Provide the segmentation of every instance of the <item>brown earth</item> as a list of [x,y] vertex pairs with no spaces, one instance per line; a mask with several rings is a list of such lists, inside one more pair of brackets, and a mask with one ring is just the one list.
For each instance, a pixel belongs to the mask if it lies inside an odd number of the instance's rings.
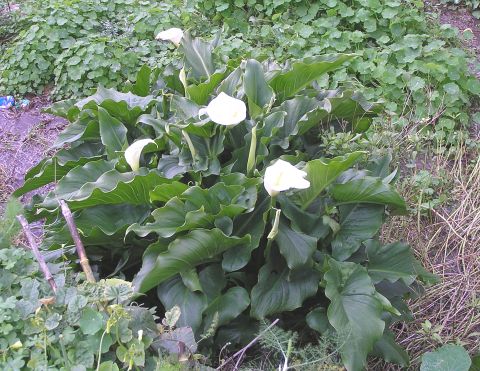
[[48,151],[60,131],[66,124],[66,120],[54,116],[41,111],[51,104],[46,97],[37,97],[32,99],[28,107],[24,109],[8,109],[0,110],[0,205],[4,203],[13,190],[20,186],[23,182],[24,175],[29,169],[40,161]]

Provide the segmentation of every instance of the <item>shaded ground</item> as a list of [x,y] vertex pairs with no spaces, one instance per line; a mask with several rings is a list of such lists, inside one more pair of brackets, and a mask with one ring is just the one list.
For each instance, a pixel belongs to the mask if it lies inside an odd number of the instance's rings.
[[61,129],[66,125],[66,121],[60,118],[41,112],[43,108],[47,107],[51,103],[44,97],[37,97],[32,100],[29,106],[25,109],[17,109],[0,110],[0,206],[12,192],[12,191],[23,183],[23,177],[28,170],[42,159],[55,139]]
[[475,18],[471,13],[471,10],[462,7],[442,4],[435,0],[426,2],[430,12],[438,13],[440,23],[445,24],[449,24],[457,28],[461,34],[466,30],[470,30],[473,35],[472,39],[470,40],[463,41],[463,43],[472,53],[476,55],[478,61],[477,66],[472,66],[475,71],[476,76],[480,79],[480,20]]

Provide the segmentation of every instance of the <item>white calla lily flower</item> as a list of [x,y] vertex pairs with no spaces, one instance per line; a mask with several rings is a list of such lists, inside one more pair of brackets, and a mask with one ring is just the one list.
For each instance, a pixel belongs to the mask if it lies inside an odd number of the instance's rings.
[[159,32],[156,37],[157,40],[170,41],[178,47],[183,37],[183,32],[181,29],[177,28],[171,28],[164,31]]
[[293,188],[300,189],[305,189],[310,187],[310,182],[303,178],[307,177],[307,173],[299,169],[287,162],[280,159],[266,169],[264,177],[264,186],[270,196],[275,196],[280,192]]
[[246,106],[244,102],[238,99],[232,97],[222,92],[209,103],[207,107],[199,110],[199,116],[206,114],[209,116],[210,120],[220,125],[229,126],[234,126],[246,119]]
[[133,171],[137,171],[140,166],[139,162],[140,160],[140,156],[144,147],[150,143],[156,143],[151,139],[142,139],[136,141],[129,146],[125,151],[125,157],[126,161],[130,166]]

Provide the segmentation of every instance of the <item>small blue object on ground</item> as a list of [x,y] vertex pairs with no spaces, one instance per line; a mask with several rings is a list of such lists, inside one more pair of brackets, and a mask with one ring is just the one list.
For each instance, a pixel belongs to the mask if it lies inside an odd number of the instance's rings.
[[15,104],[15,100],[13,96],[0,96],[0,109],[7,109],[13,107]]

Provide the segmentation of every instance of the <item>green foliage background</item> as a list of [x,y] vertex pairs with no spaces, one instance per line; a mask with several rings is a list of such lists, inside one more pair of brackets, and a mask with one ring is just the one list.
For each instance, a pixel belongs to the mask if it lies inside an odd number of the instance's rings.
[[323,0],[310,4],[304,1],[268,1],[224,0],[155,2],[134,0],[78,0],[70,2],[63,0],[42,0],[27,3],[24,8],[26,16],[24,29],[0,59],[4,70],[0,78],[0,89],[13,93],[42,92],[47,85],[53,86],[53,97],[85,96],[99,83],[107,87],[118,87],[126,78],[134,82],[136,70],[144,63],[154,66],[166,65],[172,60],[171,45],[153,40],[157,32],[172,26],[189,29],[196,35],[211,34],[217,29],[224,40],[220,47],[224,56],[248,55],[258,59],[272,57],[279,61],[291,58],[300,58],[326,52],[354,52],[360,56],[349,65],[325,77],[319,82],[322,87],[334,88],[355,80],[358,87],[362,86],[367,99],[383,100],[397,125],[401,127],[411,122],[426,122],[442,112],[440,119],[434,121],[438,139],[445,141],[453,140],[448,134],[459,124],[468,125],[470,118],[467,108],[480,93],[480,82],[468,72],[469,57],[458,45],[459,33],[449,26],[440,26],[423,11],[423,2],[418,0],[354,0],[348,3],[337,0]]

